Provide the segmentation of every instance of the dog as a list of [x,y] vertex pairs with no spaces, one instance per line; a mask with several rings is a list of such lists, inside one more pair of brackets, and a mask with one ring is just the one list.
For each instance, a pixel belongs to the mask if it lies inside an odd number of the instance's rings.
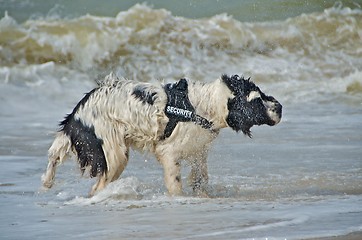
[[68,153],[73,152],[77,157],[82,173],[89,172],[90,176],[98,178],[90,192],[90,197],[101,190],[109,183],[117,180],[127,165],[129,157],[129,148],[152,152],[163,167],[165,185],[170,195],[182,195],[182,185],[180,172],[181,166],[181,160],[186,160],[191,164],[190,183],[195,194],[199,195],[206,194],[206,188],[208,181],[207,154],[212,142],[217,136],[222,128],[230,127],[237,132],[241,131],[251,138],[251,126],[264,124],[273,126],[281,122],[282,112],[282,106],[274,97],[266,95],[251,81],[237,75],[229,76],[224,74],[216,80],[210,83],[191,82],[185,79],[164,85],[139,82],[123,79],[119,79],[111,73],[105,79],[103,84],[87,93],[61,123],[55,139],[48,152],[49,160],[46,172],[42,176],[43,187],[48,188],[53,186],[56,167],[68,157]]

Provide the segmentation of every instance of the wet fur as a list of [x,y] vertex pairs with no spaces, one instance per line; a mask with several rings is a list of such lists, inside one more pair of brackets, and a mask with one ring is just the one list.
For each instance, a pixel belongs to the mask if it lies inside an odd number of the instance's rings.
[[99,178],[89,194],[92,195],[101,190],[109,183],[118,179],[128,162],[129,148],[154,153],[157,159],[163,166],[165,185],[171,195],[182,195],[182,187],[180,171],[182,159],[189,161],[191,165],[190,182],[196,194],[203,194],[208,181],[207,162],[207,153],[211,143],[222,128],[229,127],[236,131],[241,131],[245,134],[251,136],[250,129],[253,125],[265,124],[272,125],[279,123],[281,116],[281,106],[273,97],[267,96],[252,82],[241,78],[236,75],[229,77],[225,75],[213,82],[207,84],[195,82],[188,83],[188,96],[197,114],[212,122],[212,129],[205,129],[192,122],[179,122],[169,137],[163,139],[164,130],[169,120],[164,111],[167,97],[162,85],[136,82],[117,78],[112,75],[106,77],[105,84],[89,92],[76,106],[60,125],[60,129],[49,151],[49,161],[46,173],[42,176],[43,186],[49,188],[53,185],[56,167],[67,158],[68,153],[73,152],[77,157],[82,172],[89,170],[90,176]]

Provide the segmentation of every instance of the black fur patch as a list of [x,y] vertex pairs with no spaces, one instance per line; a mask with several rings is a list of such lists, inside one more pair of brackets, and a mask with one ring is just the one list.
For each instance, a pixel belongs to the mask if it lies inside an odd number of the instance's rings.
[[85,94],[85,95],[78,103],[73,110],[72,113],[68,114],[63,121],[60,122],[59,126],[61,127],[60,131],[64,131],[64,129],[65,127],[74,115],[79,109],[79,108],[83,107],[90,97],[98,88],[96,88]]
[[136,86],[133,91],[132,94],[136,98],[140,100],[144,104],[149,103],[147,104],[153,105],[155,100],[156,92],[148,92],[146,88],[143,86]]
[[[245,135],[252,136],[250,129],[253,125],[261,125],[263,124],[274,125],[274,123],[267,114],[267,110],[262,101],[277,101],[272,97],[267,96],[249,79],[240,78],[237,74],[230,77],[226,75],[222,75],[222,80],[228,87],[232,92],[235,97],[228,100],[228,107],[229,113],[226,120],[228,124],[233,130],[238,131],[242,131]],[[246,97],[253,91],[259,92],[261,97],[248,102]]]
[[244,134],[250,137],[252,136],[250,130],[253,125],[261,125],[265,120],[270,118],[266,115],[266,110],[262,103],[254,105],[248,102],[244,99],[239,97],[235,97],[234,99],[229,99],[228,104],[229,113],[226,120],[228,124],[231,128],[237,132],[241,130]]
[[80,119],[75,119],[74,116],[78,109],[84,105],[96,89],[93,89],[92,91],[86,94],[84,98],[80,101],[70,114],[60,123],[61,129],[71,140],[72,145],[75,149],[77,153],[78,159],[82,171],[83,173],[87,166],[91,166],[90,173],[91,177],[95,177],[99,174],[103,174],[107,169],[107,165],[105,156],[102,147],[103,141],[96,136],[93,125],[90,127],[83,124]]
[[259,89],[251,80],[250,82],[250,78],[246,79],[239,77],[238,75],[234,75],[230,77],[224,74],[223,76],[222,74],[222,79],[223,81],[233,93],[235,96],[238,95],[242,94],[242,95],[246,96],[252,91],[259,91]]
[[76,106],[73,110],[72,114],[73,114],[78,111],[79,108],[84,106],[84,105],[88,100],[91,95],[97,90],[98,90],[98,88],[94,88],[94,89],[87,93]]
[[181,177],[180,176],[176,176],[175,180],[178,182],[182,181],[181,180]]

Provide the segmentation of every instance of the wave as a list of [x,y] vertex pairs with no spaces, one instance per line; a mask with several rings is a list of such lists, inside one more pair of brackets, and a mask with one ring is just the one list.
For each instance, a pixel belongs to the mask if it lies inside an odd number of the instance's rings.
[[20,25],[7,14],[0,20],[0,65],[9,66],[16,64],[39,64],[51,61],[57,64],[67,64],[74,68],[86,71],[92,68],[111,68],[117,66],[122,66],[124,72],[129,73],[136,69],[146,72],[153,71],[156,65],[169,73],[175,71],[169,68],[182,69],[194,68],[194,64],[210,66],[210,62],[223,65],[220,60],[225,61],[229,64],[251,55],[260,54],[266,56],[280,55],[294,53],[297,57],[304,56],[322,58],[326,51],[336,51],[342,49],[344,53],[358,61],[362,54],[362,47],[360,42],[362,27],[362,11],[358,9],[351,9],[340,6],[328,9],[321,13],[306,14],[280,22],[250,23],[242,23],[225,14],[217,15],[210,18],[196,20],[173,16],[169,11],[162,9],[153,9],[145,5],[138,4],[126,11],[120,12],[115,18],[109,17],[99,17],[87,15],[74,19],[55,19],[29,20]]
[[[351,9],[338,4],[322,12],[301,15],[281,21],[259,22],[241,22],[225,14],[216,15],[210,18],[192,19],[176,16],[164,9],[154,9],[144,4],[137,4],[128,10],[119,12],[116,17],[99,17],[88,15],[73,19],[47,18],[27,21],[19,25],[8,13],[0,21],[0,83],[42,88],[41,93],[61,95],[64,87],[74,84],[81,85],[82,91],[101,76],[105,75],[112,71],[121,76],[142,81],[160,80],[172,81],[184,77],[204,81],[212,81],[223,73],[231,74],[236,73],[251,77],[256,83],[263,83],[263,89],[274,94],[282,101],[296,102],[317,99],[323,101],[333,95],[348,95],[360,102],[361,89],[362,55],[362,9]],[[47,92],[50,88],[57,92]]]

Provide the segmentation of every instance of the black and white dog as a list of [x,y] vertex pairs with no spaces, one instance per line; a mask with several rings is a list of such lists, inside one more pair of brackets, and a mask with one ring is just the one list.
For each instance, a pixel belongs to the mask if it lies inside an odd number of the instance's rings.
[[180,171],[182,159],[190,161],[191,167],[190,179],[193,189],[197,194],[203,194],[208,181],[207,160],[207,153],[211,143],[222,128],[229,127],[236,131],[240,131],[251,137],[250,127],[265,124],[272,126],[280,122],[282,113],[282,105],[273,97],[265,95],[255,84],[248,79],[241,78],[237,75],[231,76],[223,75],[212,83],[189,82],[183,78],[175,83],[163,86],[120,79],[111,74],[107,76],[104,84],[86,94],[73,110],[60,124],[61,128],[49,150],[49,161],[46,173],[42,176],[43,186],[49,188],[53,185],[56,167],[67,158],[68,153],[72,152],[76,154],[82,172],[89,170],[91,177],[98,177],[98,180],[91,190],[90,195],[102,190],[107,184],[118,179],[128,162],[129,148],[152,152],[163,166],[164,172],[164,180],[170,195],[182,195],[182,187]]

